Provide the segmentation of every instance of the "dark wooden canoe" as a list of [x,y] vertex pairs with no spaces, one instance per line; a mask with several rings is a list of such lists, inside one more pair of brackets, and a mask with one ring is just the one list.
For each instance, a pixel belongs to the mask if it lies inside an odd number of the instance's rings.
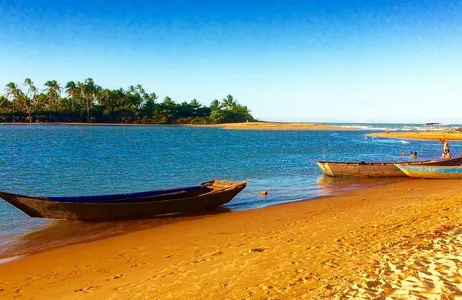
[[237,194],[245,188],[248,181],[242,182],[214,181],[204,183],[196,187],[191,187],[176,189],[129,194],[77,197],[36,197],[0,192],[0,198],[5,200],[31,217],[36,217],[71,220],[92,221],[148,218],[160,215],[185,212],[199,212],[205,210],[212,209],[225,204],[232,200]]
[[316,163],[324,174],[330,176],[351,176],[374,177],[407,177],[395,164],[408,165],[422,165],[445,166],[460,166],[462,163],[462,157],[458,157],[460,158],[437,160],[416,161],[410,162],[342,162],[320,161]]

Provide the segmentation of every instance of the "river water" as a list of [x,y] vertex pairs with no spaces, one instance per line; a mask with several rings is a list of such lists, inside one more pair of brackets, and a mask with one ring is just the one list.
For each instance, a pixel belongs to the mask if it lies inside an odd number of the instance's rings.
[[[42,125],[0,125],[0,190],[23,194],[46,196],[96,195],[101,194],[126,193],[192,185],[212,179],[235,180],[252,180],[248,187],[226,206],[225,211],[251,209],[325,195],[335,192],[389,182],[384,180],[332,179],[323,177],[314,161],[318,160],[355,161],[379,160],[384,161],[409,160],[399,156],[400,152],[418,151],[420,160],[440,157],[441,147],[437,142],[366,138],[365,134],[384,125],[368,124],[357,126],[363,130],[349,131],[244,131],[202,127],[148,126],[64,126]],[[49,247],[157,226],[179,220],[172,218],[118,222],[92,223],[74,223],[30,218],[4,201],[0,201],[0,258],[6,252],[17,254],[45,247]],[[459,155],[462,151],[462,143],[451,143],[452,153]],[[407,130],[411,125],[394,125],[392,130]],[[260,195],[261,190],[269,191],[266,197]]]

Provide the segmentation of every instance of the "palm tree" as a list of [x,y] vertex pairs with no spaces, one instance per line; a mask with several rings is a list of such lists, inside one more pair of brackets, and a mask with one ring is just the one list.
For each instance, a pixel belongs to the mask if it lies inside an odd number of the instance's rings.
[[72,114],[75,110],[75,103],[81,96],[82,91],[80,86],[79,86],[73,81],[68,81],[65,87],[67,89],[65,90],[66,94],[70,97],[71,101],[71,108]]
[[198,100],[194,98],[195,99],[191,100],[190,104],[189,102],[190,106],[194,109],[197,109],[201,107],[202,105]]
[[22,92],[17,84],[13,82],[11,82],[7,84],[5,89],[6,95],[6,97],[12,100],[13,119],[14,121],[15,106],[14,108],[15,101],[19,100],[20,96],[21,96]]
[[141,95],[145,94],[145,91],[141,84],[137,84],[135,88],[137,93],[139,93]]
[[8,106],[8,102],[9,102],[7,97],[2,95],[1,97],[0,95],[0,108],[5,107],[3,106],[7,107]]
[[90,110],[94,103],[94,101],[101,97],[99,96],[102,90],[99,86],[95,84],[94,80],[91,78],[87,78],[84,83],[80,83],[78,84],[82,89],[83,99],[84,97],[87,114],[87,121],[91,120],[90,119]]
[[[28,88],[27,94],[27,98],[25,100],[25,106],[29,117],[29,121],[32,122],[32,118],[30,112],[30,105],[31,107],[34,102],[35,104],[35,98],[37,93],[37,89],[34,84],[30,78],[26,78],[24,81],[23,85]],[[29,105],[28,103],[29,101]]]
[[232,95],[228,94],[222,101],[222,105],[225,109],[229,110],[233,110],[233,108],[235,108],[237,104],[237,102],[233,97]]
[[153,93],[149,94],[149,98],[152,99],[153,103],[154,102],[158,99],[158,97],[154,91]]
[[104,88],[100,94],[99,104],[104,107],[107,108],[108,108],[108,104],[110,104],[112,96],[111,93],[112,91],[109,89],[105,88],[105,90]]
[[136,92],[136,90],[134,86],[132,85],[131,84],[128,88],[128,89],[127,93],[130,94],[135,94]]
[[214,99],[210,105],[210,109],[213,110],[219,110],[221,107],[221,105],[218,99]]
[[62,91],[62,88],[56,80],[46,81],[45,86],[48,87],[44,90],[47,94],[48,101],[50,102],[50,110],[53,109],[57,111],[57,105],[59,97],[59,95]]

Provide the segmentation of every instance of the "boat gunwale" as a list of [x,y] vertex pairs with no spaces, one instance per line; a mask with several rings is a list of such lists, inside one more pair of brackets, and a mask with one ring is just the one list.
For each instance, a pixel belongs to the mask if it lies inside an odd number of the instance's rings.
[[367,162],[363,161],[359,162],[352,162],[330,161],[316,161],[316,163],[327,164],[348,165],[353,165],[370,166],[377,165],[381,166],[386,165],[394,165],[398,164],[409,165],[423,165],[431,163],[436,163],[442,161],[461,160],[461,156],[456,158],[448,159],[434,159],[432,160],[414,161],[390,162]]
[[[462,165],[460,166],[443,166],[425,165],[417,165],[407,166],[406,164],[406,168],[410,167],[425,168],[430,168],[443,169],[447,169],[452,168],[452,169],[456,168],[457,169],[461,169],[462,171]],[[399,168],[403,164],[397,163],[394,165]]]
[[[53,203],[71,204],[89,204],[93,205],[98,204],[128,204],[150,202],[176,201],[186,199],[196,198],[215,193],[227,191],[247,184],[250,181],[232,182],[231,181],[229,186],[218,187],[214,189],[213,181],[209,181],[198,186],[189,187],[192,191],[195,188],[199,189],[204,188],[208,188],[208,191],[205,192],[198,195],[192,195],[192,196],[169,199],[156,200],[138,201],[146,198],[167,196],[174,193],[158,194],[153,194],[142,197],[134,197],[131,201],[129,197],[125,197],[110,201],[65,201],[53,200],[59,198],[65,199],[66,198],[70,199],[99,198],[103,198],[107,196],[132,196],[138,194],[143,194],[151,192],[166,191],[182,191],[188,187],[166,190],[158,190],[126,194],[117,194],[105,195],[89,196],[67,197],[49,197],[24,195],[0,191],[0,199],[2,194],[8,195],[13,197],[24,198],[40,201],[45,201]],[[209,185],[205,184],[213,183]]]

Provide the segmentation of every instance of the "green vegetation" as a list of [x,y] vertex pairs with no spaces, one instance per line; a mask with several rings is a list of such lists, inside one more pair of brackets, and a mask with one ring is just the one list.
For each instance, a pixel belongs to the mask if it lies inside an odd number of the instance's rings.
[[0,95],[0,122],[77,122],[110,123],[168,124],[213,124],[218,123],[254,121],[249,109],[239,103],[232,95],[228,95],[221,101],[216,99],[208,106],[204,106],[196,99],[186,102],[177,103],[167,96],[160,102],[156,93],[147,93],[141,85],[131,86],[126,90],[121,88],[112,90],[99,86],[90,77],[83,82],[68,81],[64,87],[55,80],[46,81],[43,90],[39,90],[34,84],[30,78],[26,78],[21,85],[11,82],[7,84],[4,90],[4,95]]

